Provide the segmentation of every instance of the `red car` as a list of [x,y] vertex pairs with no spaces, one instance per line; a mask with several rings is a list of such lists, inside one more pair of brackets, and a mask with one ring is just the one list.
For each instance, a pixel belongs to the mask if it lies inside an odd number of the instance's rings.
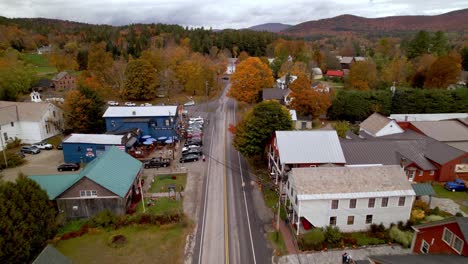
[[201,133],[188,133],[186,137],[187,138],[201,138],[203,137],[203,133],[199,132]]

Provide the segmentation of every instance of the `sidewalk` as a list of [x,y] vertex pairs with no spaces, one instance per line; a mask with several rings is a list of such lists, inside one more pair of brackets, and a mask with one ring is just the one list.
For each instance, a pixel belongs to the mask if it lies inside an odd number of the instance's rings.
[[279,228],[284,242],[287,250],[288,254],[297,254],[298,252],[294,239],[293,235],[292,235],[290,230],[283,221],[280,221],[280,223]]

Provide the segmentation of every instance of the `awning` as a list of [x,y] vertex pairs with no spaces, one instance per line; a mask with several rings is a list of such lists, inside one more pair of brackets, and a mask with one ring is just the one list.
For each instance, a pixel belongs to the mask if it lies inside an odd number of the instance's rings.
[[431,184],[429,183],[420,183],[416,184],[412,184],[413,190],[415,191],[416,195],[417,196],[430,195],[434,195],[435,193],[435,192]]

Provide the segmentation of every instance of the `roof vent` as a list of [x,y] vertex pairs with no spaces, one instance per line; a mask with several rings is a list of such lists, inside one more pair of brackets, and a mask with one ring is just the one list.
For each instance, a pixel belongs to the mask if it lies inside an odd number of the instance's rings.
[[136,115],[136,111],[132,111],[132,115],[136,116],[134,115]]

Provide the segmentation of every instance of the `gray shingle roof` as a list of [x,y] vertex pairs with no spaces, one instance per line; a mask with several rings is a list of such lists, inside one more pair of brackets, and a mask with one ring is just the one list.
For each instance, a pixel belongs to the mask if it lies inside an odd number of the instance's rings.
[[360,124],[360,128],[366,130],[366,131],[375,135],[377,133],[382,129],[392,120],[378,113],[374,113],[366,119]]
[[442,142],[432,141],[433,142],[428,142],[425,150],[424,155],[431,160],[436,162],[439,164],[444,164],[454,159],[459,157],[465,153],[465,152]]
[[439,141],[468,141],[468,127],[462,123],[456,120],[446,120],[442,121],[415,121],[410,123],[426,135],[435,139]]
[[262,90],[262,96],[263,100],[270,100],[274,99],[279,100],[283,100],[284,98],[290,91],[289,89],[270,88],[266,88]]
[[68,74],[69,73],[65,71],[61,71],[63,72],[60,72],[53,77],[52,80],[53,81],[58,81],[60,80]]
[[45,103],[23,102],[0,101],[0,123],[2,124],[9,123],[15,121],[40,121],[50,104],[51,103]]
[[293,168],[289,174],[289,180],[298,196],[299,200],[318,199],[342,198],[375,197],[409,195],[415,195],[414,191],[407,179],[406,175],[400,167],[395,165],[391,166],[351,167],[328,167],[306,168]]
[[407,254],[405,255],[380,255],[368,256],[372,260],[382,264],[438,264],[442,263],[447,264],[459,264],[466,263],[466,257],[455,255],[440,255],[436,254],[420,255]]
[[456,217],[456,220],[463,235],[466,243],[467,241],[468,243],[468,217]]

